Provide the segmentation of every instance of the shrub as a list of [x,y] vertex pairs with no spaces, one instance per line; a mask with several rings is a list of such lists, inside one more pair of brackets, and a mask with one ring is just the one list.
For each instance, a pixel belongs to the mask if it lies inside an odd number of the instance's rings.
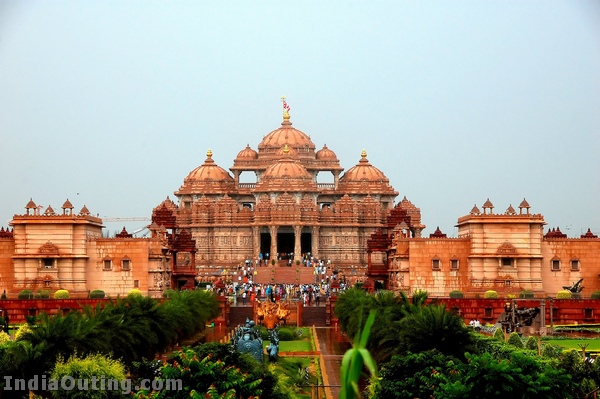
[[496,299],[498,298],[498,294],[497,291],[493,290],[489,290],[484,293],[484,298],[489,299]]
[[556,297],[558,299],[571,299],[572,297],[572,295],[571,291],[565,290],[559,290]]
[[102,290],[96,289],[98,290],[92,290],[89,295],[89,298],[94,299],[98,299],[105,298],[106,295],[104,291]]
[[10,335],[3,331],[0,331],[0,346],[1,346],[5,344],[10,341]]
[[530,350],[534,350],[537,351],[538,349],[538,342],[537,338],[533,336],[529,336],[526,341],[525,344],[525,348]]
[[516,297],[516,295],[514,294],[507,294],[506,297],[508,299],[515,299]]
[[450,298],[463,298],[464,296],[463,292],[459,290],[454,290],[450,292],[449,295]]
[[21,324],[17,329],[14,337],[15,341],[18,341],[23,338],[27,335],[32,333],[32,331],[31,327],[27,324]]
[[5,300],[3,299],[7,299],[7,297],[6,290],[5,289],[0,297],[0,299]]
[[[81,358],[74,355],[66,361],[58,360],[52,373],[52,378],[58,381],[65,377],[71,377],[76,381],[79,379],[90,379],[90,377],[96,377],[98,381],[106,379],[109,380],[113,379],[119,382],[124,381],[126,376],[124,366],[118,361],[99,354],[96,354]],[[123,398],[122,394],[120,390],[114,390],[106,389],[83,391],[76,389],[65,389],[62,384],[58,384],[59,389],[52,391],[53,397],[62,399],[79,398],[99,399],[108,398]]]
[[556,358],[559,356],[560,352],[557,346],[550,344],[545,344],[543,347],[542,352],[542,356],[552,358]]
[[172,289],[168,289],[163,292],[163,298],[171,298],[176,292],[176,291]]
[[23,289],[25,290],[20,291],[18,295],[18,299],[33,299],[34,297],[34,295],[32,291],[27,289]]
[[57,290],[54,294],[54,299],[69,299],[70,297],[69,291],[65,290]]
[[135,288],[130,290],[129,291],[127,295],[128,297],[133,296],[143,296],[141,290]]
[[35,294],[35,298],[38,299],[48,299],[50,296],[50,292],[46,290],[40,290]]
[[534,298],[534,294],[533,291],[529,290],[524,290],[519,294],[519,298],[523,298],[527,299]]
[[520,349],[523,349],[524,347],[523,341],[519,334],[516,332],[512,332],[509,336],[507,342],[508,343]]
[[591,299],[600,299],[600,291],[596,291],[591,294]]
[[495,332],[494,333],[493,338],[499,341],[503,342],[505,341],[505,337],[504,332],[502,328],[497,328]]

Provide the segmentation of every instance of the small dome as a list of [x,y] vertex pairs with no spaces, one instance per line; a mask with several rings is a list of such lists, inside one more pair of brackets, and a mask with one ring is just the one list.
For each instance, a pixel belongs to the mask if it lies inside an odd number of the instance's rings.
[[212,151],[209,149],[207,152],[207,158],[203,164],[195,169],[186,177],[185,181],[204,181],[208,180],[217,181],[233,181],[232,177],[227,171],[216,164],[212,158]]
[[332,160],[336,161],[338,160],[336,154],[325,145],[324,144],[323,148],[316,153],[316,159],[321,160]]
[[258,158],[258,153],[254,150],[248,144],[245,149],[244,149],[237,154],[236,160],[253,160]]
[[310,174],[301,164],[290,159],[284,159],[279,162],[273,164],[267,168],[262,177],[263,180],[267,180],[270,178],[277,178],[286,177],[294,179],[299,178],[303,179],[306,178],[312,180],[312,176]]
[[317,191],[317,187],[313,177],[302,164],[290,157],[290,149],[286,146],[283,150],[283,158],[271,165],[266,169],[256,187],[256,191],[288,191],[292,192],[299,191]]
[[205,192],[209,192],[214,194],[226,192],[235,189],[235,182],[233,178],[227,171],[216,164],[212,158],[212,151],[209,149],[207,153],[207,158],[203,164],[195,169],[184,179],[184,183],[176,194],[191,194]]
[[350,169],[341,177],[340,182],[358,182],[362,181],[375,182],[383,182],[388,183],[389,181],[385,175],[378,169],[370,164],[366,157],[367,155],[364,149],[361,154],[361,158],[358,164]]

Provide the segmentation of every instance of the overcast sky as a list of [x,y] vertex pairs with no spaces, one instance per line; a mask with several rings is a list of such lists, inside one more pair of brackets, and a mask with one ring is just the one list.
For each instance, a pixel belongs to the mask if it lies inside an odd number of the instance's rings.
[[[286,95],[293,125],[309,135],[319,150],[325,144],[337,154],[345,171],[358,163],[363,147],[371,163],[385,173],[394,188],[421,209],[426,237],[438,226],[449,235],[456,235],[456,220],[489,198],[499,214],[527,198],[533,213],[542,213],[548,225],[576,237],[589,228],[600,234],[600,2],[596,1],[212,1],[0,1],[0,9],[0,226],[7,226],[13,214],[22,214],[29,199],[58,211],[67,197],[78,211],[85,203],[92,213],[112,217],[150,216],[153,207],[180,187],[189,172],[204,162],[209,147],[217,164],[229,170],[237,153],[248,144],[253,148],[281,123],[281,96]],[[146,223],[131,222],[130,231]]]

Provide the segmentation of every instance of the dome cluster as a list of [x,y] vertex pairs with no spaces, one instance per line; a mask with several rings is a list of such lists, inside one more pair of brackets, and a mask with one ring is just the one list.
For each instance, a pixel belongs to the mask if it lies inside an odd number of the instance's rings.
[[[212,158],[212,151],[208,151],[206,161],[190,173],[176,195],[192,195],[227,194],[231,196],[251,189],[257,192],[318,192],[324,189],[338,191],[342,194],[398,195],[389,184],[389,179],[377,168],[369,163],[363,150],[359,162],[344,173],[337,156],[334,151],[325,145],[317,151],[309,135],[293,127],[287,112],[280,127],[266,134],[255,150],[248,144],[238,153],[230,170],[234,175],[217,165]],[[239,176],[244,172],[254,174],[256,178],[256,183],[246,184],[239,182]],[[319,173],[334,174],[334,184],[318,184]]]

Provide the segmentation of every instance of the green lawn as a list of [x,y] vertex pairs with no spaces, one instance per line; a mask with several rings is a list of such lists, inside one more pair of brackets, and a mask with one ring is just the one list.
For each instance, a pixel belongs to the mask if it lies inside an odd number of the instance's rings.
[[302,352],[311,351],[311,342],[307,340],[299,340],[295,341],[280,341],[279,348],[279,352]]
[[581,347],[578,345],[588,345],[585,351],[600,351],[600,339],[550,339],[546,340],[545,338],[542,343],[548,343],[568,349],[572,349],[581,350]]

